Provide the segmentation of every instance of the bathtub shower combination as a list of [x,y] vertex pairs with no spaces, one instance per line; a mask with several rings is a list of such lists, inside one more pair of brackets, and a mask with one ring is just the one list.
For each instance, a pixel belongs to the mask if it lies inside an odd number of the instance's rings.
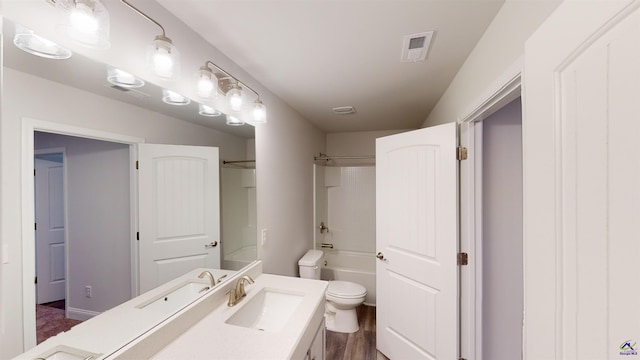
[[314,234],[315,248],[325,253],[321,276],[323,280],[349,281],[364,286],[367,291],[365,305],[376,305],[376,282],[375,271],[376,267],[375,248],[375,167],[370,157],[348,157],[323,156],[315,158],[316,162],[314,166],[315,218],[316,230]]

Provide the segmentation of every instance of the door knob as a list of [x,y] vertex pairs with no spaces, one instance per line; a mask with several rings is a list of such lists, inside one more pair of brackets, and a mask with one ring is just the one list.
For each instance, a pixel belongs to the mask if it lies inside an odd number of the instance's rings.
[[378,252],[376,256],[379,260],[385,260],[385,259],[384,255],[380,252]]
[[217,246],[218,244],[218,242],[216,241],[212,241],[211,243],[203,245],[206,247],[204,248],[212,248]]

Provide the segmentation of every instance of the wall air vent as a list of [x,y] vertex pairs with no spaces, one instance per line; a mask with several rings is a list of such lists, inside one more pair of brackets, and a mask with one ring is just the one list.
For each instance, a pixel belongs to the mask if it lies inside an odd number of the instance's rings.
[[340,107],[336,107],[332,109],[335,114],[340,115],[349,115],[354,114],[356,113],[356,109],[352,106],[344,106]]
[[434,31],[428,31],[430,32],[416,33],[418,34],[406,35],[404,38],[402,51],[401,58],[401,62],[414,62],[421,61],[425,60],[430,46],[430,43],[434,33]]

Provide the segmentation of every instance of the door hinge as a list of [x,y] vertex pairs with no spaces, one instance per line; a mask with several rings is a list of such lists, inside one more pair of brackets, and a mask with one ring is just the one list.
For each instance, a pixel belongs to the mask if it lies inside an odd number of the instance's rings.
[[461,161],[462,160],[466,160],[468,157],[468,151],[466,147],[464,147],[458,146],[456,152],[456,156],[457,160]]
[[457,254],[457,265],[459,266],[468,265],[468,254],[463,252]]
[[34,230],[38,231],[37,230],[37,223],[34,223]]
[[140,238],[139,233],[138,231],[136,234],[136,240],[138,240],[139,242]]
[[34,279],[34,284],[37,284],[38,282],[38,280],[37,275]]
[[135,166],[136,170],[140,169],[139,168],[139,161],[136,161]]
[[35,178],[36,174],[36,169],[34,169],[34,174],[33,172]]
[[464,358],[461,357],[457,360],[466,360],[468,359]]

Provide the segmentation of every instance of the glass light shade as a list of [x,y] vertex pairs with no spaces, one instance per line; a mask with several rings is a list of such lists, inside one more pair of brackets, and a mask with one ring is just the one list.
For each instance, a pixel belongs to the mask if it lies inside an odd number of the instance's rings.
[[217,92],[217,79],[213,73],[209,68],[205,67],[201,67],[198,73],[197,89],[197,93],[199,97],[206,99],[211,99]]
[[162,100],[166,103],[172,105],[177,105],[181,106],[184,105],[188,105],[191,101],[187,98],[177,93],[170,90],[164,89],[163,90],[163,96]]
[[199,104],[199,114],[203,116],[213,117],[222,115],[221,112],[209,106],[203,104]]
[[169,38],[159,35],[153,41],[147,48],[147,61],[148,65],[156,75],[164,79],[171,80],[177,80],[179,77],[180,63],[178,51]]
[[31,54],[45,58],[54,59],[67,59],[72,56],[72,52],[69,50],[57,44],[37,35],[31,30],[23,26],[16,24],[13,42],[18,48]]
[[242,105],[243,101],[242,97],[243,93],[241,87],[237,86],[239,85],[234,85],[227,93],[226,95],[228,98],[230,108],[235,111],[241,111],[242,109]]
[[254,102],[253,115],[253,122],[256,123],[265,123],[267,122],[266,117],[266,108],[262,101],[258,99]]
[[63,26],[68,36],[83,45],[94,48],[103,49],[109,48],[110,44],[110,21],[108,12],[102,3],[98,0],[56,0],[55,4],[57,8],[64,12],[64,22]]
[[244,121],[241,120],[233,116],[229,115],[225,116],[227,117],[226,124],[230,126],[239,126],[244,125]]
[[141,87],[145,85],[145,83],[142,79],[138,78],[131,74],[119,69],[114,67],[108,66],[107,71],[107,79],[109,83],[119,86],[127,88],[137,88]]

